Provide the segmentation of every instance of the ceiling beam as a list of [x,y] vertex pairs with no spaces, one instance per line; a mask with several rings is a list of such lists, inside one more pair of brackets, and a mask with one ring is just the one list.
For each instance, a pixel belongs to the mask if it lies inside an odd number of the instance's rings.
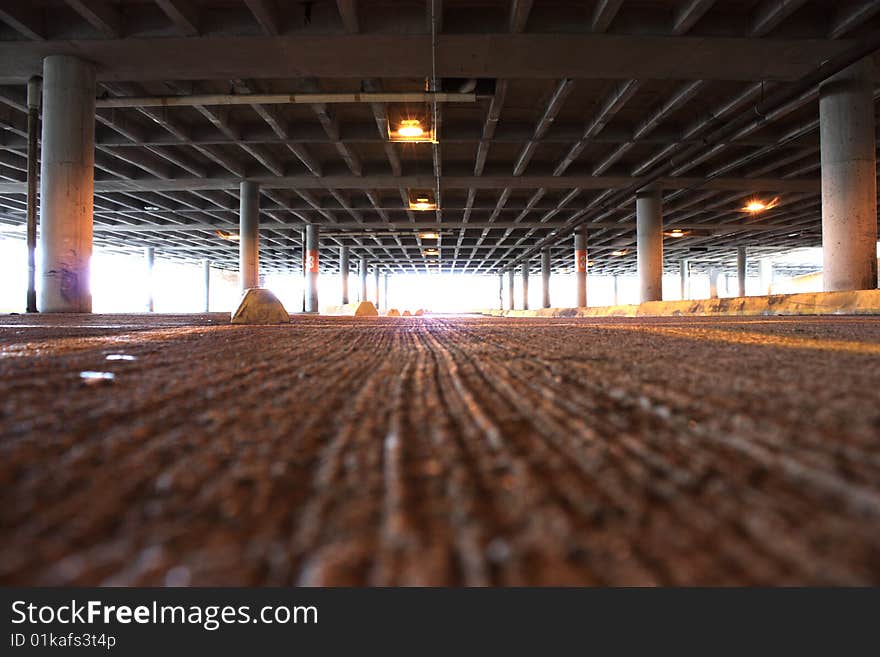
[[185,36],[193,37],[200,35],[198,7],[190,0],[155,0],[156,3],[174,25],[178,32]]
[[712,7],[717,0],[686,0],[676,13],[674,18],[671,32],[676,35],[682,35],[687,33]]
[[350,34],[357,34],[360,30],[357,4],[357,0],[337,0],[337,7],[340,14],[345,31]]
[[117,39],[123,37],[123,23],[121,14],[118,8],[103,0],[66,0],[66,4],[75,11],[93,27],[108,39]]
[[0,4],[0,19],[20,34],[33,41],[43,41],[47,38],[43,19],[41,15],[26,2],[18,2],[11,1]]
[[[848,40],[723,38],[578,34],[444,34],[438,36],[437,73],[441,77],[642,79],[675,80],[795,80],[812,71],[821,63],[851,46]],[[233,78],[294,78],[313,77],[366,78],[423,77],[431,68],[431,38],[424,35],[361,34],[286,38],[253,37],[147,38],[72,40],[41,42],[0,41],[0,84],[21,84],[41,71],[43,57],[53,54],[72,54],[94,62],[99,81],[226,80]]]
[[806,0],[766,0],[754,10],[752,20],[751,34],[754,36],[764,36],[780,25],[783,21],[803,5],[805,4]]
[[533,0],[512,0],[510,12],[509,29],[510,33],[520,33],[524,32],[533,3]]
[[278,8],[272,0],[244,0],[246,5],[265,34],[272,37],[279,36],[281,32]]
[[[515,189],[536,189],[540,187],[569,190],[573,188],[599,190],[624,188],[641,182],[641,178],[629,176],[444,176],[440,189],[503,189],[509,187]],[[366,189],[433,188],[434,176],[314,176],[305,176],[249,177],[264,187],[271,189]],[[819,179],[747,178],[718,178],[708,181],[700,177],[663,178],[658,186],[669,189],[706,189],[739,191],[818,192],[820,188]],[[95,181],[95,192],[227,190],[238,190],[242,170],[233,178],[180,178],[167,180],[139,179],[116,181]],[[0,183],[0,194],[25,194],[25,185],[17,183]]]
[[607,31],[622,5],[622,0],[598,0],[592,18],[592,31],[598,33],[603,33]]

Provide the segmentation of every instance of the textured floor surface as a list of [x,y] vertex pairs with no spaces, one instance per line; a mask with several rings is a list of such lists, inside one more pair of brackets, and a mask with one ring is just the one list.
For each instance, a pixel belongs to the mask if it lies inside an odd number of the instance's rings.
[[[0,583],[9,584],[829,584],[880,584],[880,320],[868,318],[664,319],[295,318],[289,327],[232,327],[221,314],[194,316],[0,317]],[[113,379],[81,377],[87,371],[112,373]]]

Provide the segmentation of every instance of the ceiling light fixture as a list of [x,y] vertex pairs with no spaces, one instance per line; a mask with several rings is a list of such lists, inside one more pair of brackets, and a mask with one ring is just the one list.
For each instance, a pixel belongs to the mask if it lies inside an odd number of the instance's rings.
[[227,231],[223,230],[217,230],[213,233],[222,239],[230,241],[240,241],[240,235],[235,233],[231,233]]
[[439,234],[435,232],[422,232],[424,233],[420,233],[419,237],[422,239],[437,239],[439,238]]
[[437,209],[437,205],[431,192],[423,191],[411,191],[408,198],[410,210],[421,211],[429,211]]
[[677,228],[664,232],[664,236],[675,238],[680,238],[690,234],[690,231],[686,231]]
[[627,254],[629,250],[625,249],[620,249],[612,251],[611,255],[616,256],[623,256]]
[[777,206],[779,202],[778,197],[766,202],[756,198],[750,199],[742,209],[743,212],[755,214],[769,210]]

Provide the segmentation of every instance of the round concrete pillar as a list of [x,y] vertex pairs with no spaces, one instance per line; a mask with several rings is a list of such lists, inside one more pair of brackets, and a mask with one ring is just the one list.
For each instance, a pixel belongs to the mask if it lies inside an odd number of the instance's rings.
[[210,312],[210,282],[211,274],[210,261],[206,259],[202,260],[203,272],[203,293],[204,291],[203,308],[205,313]]
[[737,271],[738,293],[738,297],[746,297],[747,262],[747,256],[746,247],[740,246],[737,250]]
[[154,280],[153,276],[154,260],[154,247],[146,247],[144,250],[147,284],[147,291],[146,310],[151,313],[154,312]]
[[679,265],[680,263],[680,296],[683,301],[689,298],[689,269],[690,265],[688,259],[681,259]]
[[640,302],[662,300],[663,250],[662,219],[662,200],[660,190],[646,190],[638,193],[636,199],[637,229],[637,263],[640,286]]
[[374,276],[375,298],[375,305],[378,310],[380,306],[380,275],[380,273],[377,266],[373,272]]
[[91,312],[90,271],[93,237],[94,154],[96,75],[92,66],[72,56],[52,55],[43,61],[43,110],[40,188],[40,246],[41,252],[39,309],[44,312]]
[[366,301],[368,296],[367,275],[367,258],[362,256],[360,259],[360,264],[359,271],[361,287],[360,301]]
[[259,286],[259,188],[258,184],[250,181],[241,181],[240,186],[240,205],[239,274],[241,291]]
[[349,257],[349,247],[344,245],[340,247],[340,267],[341,289],[341,304],[349,304],[349,272],[350,268]]
[[876,148],[873,91],[873,63],[866,58],[826,80],[820,87],[820,132],[822,207],[823,278],[825,291],[877,288],[877,209]]
[[550,292],[551,258],[551,253],[548,247],[542,251],[542,256],[541,260],[542,266],[542,304],[545,309],[551,307]]
[[306,297],[305,312],[317,313],[319,310],[318,287],[319,263],[319,227],[313,223],[306,226]]
[[521,266],[522,284],[522,305],[524,310],[529,310],[529,294],[528,290],[529,278],[529,265],[525,263]]
[[587,235],[585,229],[579,229],[574,235],[574,244],[576,287],[576,307],[587,307],[587,270],[588,266],[587,243]]
[[508,270],[508,308],[512,311],[515,307],[515,293],[514,289],[515,277],[515,273],[513,269]]
[[718,282],[720,273],[718,269],[712,266],[709,271],[709,298],[715,299],[719,297],[718,290]]

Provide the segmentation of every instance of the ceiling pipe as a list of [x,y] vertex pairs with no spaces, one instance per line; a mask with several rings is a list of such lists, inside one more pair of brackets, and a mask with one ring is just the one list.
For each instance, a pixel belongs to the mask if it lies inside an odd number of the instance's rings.
[[393,103],[423,103],[430,102],[445,103],[450,102],[471,103],[477,101],[476,93],[416,92],[403,93],[327,93],[297,94],[210,94],[178,96],[126,97],[106,97],[95,100],[97,108],[163,107],[287,104]]
[[827,79],[880,49],[880,31],[876,31],[857,41],[853,47],[825,61],[813,71],[794,83],[772,93],[763,101],[754,105],[754,113],[744,113],[724,126],[707,135],[701,143],[692,146],[644,176],[641,180],[614,194],[598,208],[594,203],[572,217],[564,227],[555,231],[543,239],[530,250],[514,259],[506,269],[512,269],[522,262],[534,256],[547,246],[552,246],[569,237],[576,228],[596,217],[609,212],[629,202],[639,190],[657,182],[698,156],[702,151],[735,138],[737,134],[765,121],[767,116],[786,104],[811,91]]

